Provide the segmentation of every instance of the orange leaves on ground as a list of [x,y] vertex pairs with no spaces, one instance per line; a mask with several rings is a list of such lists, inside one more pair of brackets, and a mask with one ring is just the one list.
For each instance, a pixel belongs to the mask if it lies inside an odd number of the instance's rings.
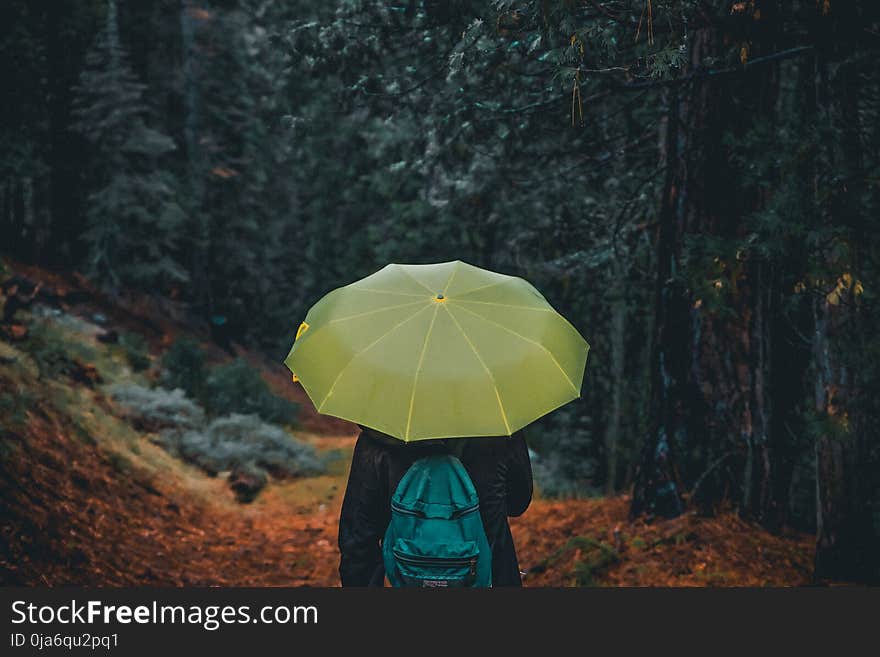
[[[585,583],[585,574],[590,584],[608,586],[732,586],[802,585],[809,583],[812,569],[813,537],[802,533],[770,534],[758,525],[731,513],[705,519],[691,512],[672,520],[657,519],[652,522],[628,521],[629,497],[614,498],[562,501],[536,501],[524,516],[512,521],[521,567],[527,573],[524,581],[527,586],[570,586]],[[559,555],[560,545],[581,546],[581,555],[575,548]],[[584,545],[598,546],[585,558]]]
[[40,413],[33,416],[26,436],[15,441],[22,447],[0,478],[0,491],[8,509],[1,528],[0,581],[5,584],[47,585],[272,586],[310,585],[325,586],[338,584],[335,538],[338,507],[331,505],[322,513],[299,514],[284,499],[265,493],[267,499],[246,508],[235,504],[219,478],[209,497],[196,498],[191,491],[163,481],[154,480],[136,470],[122,470],[96,447],[73,437],[57,418]]

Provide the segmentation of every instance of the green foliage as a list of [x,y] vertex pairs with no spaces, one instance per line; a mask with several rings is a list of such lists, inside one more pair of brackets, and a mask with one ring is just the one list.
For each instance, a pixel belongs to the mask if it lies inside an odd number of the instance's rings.
[[[13,395],[7,393],[13,389],[13,382],[0,376],[0,388],[3,392],[0,396],[0,427],[9,430],[21,430],[27,425],[27,411],[39,400],[28,388],[16,389]],[[10,442],[4,439],[0,439],[3,446],[0,449],[0,458],[4,457],[4,450],[11,448]]]
[[141,334],[128,332],[121,335],[119,341],[128,362],[135,372],[140,372],[148,369],[152,362],[149,349],[149,344]]
[[163,386],[170,389],[181,388],[190,399],[203,400],[205,396],[205,383],[207,376],[204,353],[198,342],[185,336],[175,341],[162,357],[162,371],[160,375],[160,381]]
[[98,356],[94,348],[79,341],[73,340],[63,328],[51,321],[39,320],[31,323],[28,327],[27,340],[22,344],[23,348],[35,361],[41,378],[55,378],[62,375],[70,374],[76,366],[75,361],[79,361],[86,364],[94,362]]
[[184,14],[186,40],[184,94],[189,109],[186,116],[187,162],[191,191],[189,202],[192,231],[205,251],[193,259],[200,293],[194,300],[207,314],[225,317],[228,331],[236,338],[264,344],[292,322],[289,314],[291,283],[298,278],[298,263],[290,248],[301,241],[300,219],[296,213],[298,168],[288,126],[281,119],[290,113],[296,98],[291,89],[291,54],[280,39],[286,18],[302,13],[302,7],[262,0],[238,0],[233,8],[212,7],[208,23]]
[[609,545],[601,541],[585,536],[574,536],[565,543],[543,559],[531,569],[531,572],[538,573],[543,572],[550,566],[575,550],[582,556],[574,565],[572,575],[577,586],[595,586],[595,577],[620,559],[618,552]]
[[592,453],[593,443],[588,425],[588,420],[571,408],[563,408],[546,418],[527,428],[527,438],[537,453],[532,460],[533,475],[536,485],[542,496],[550,498],[568,498],[600,494],[600,489],[593,483],[596,470],[596,460]]
[[38,368],[41,378],[54,378],[64,373],[69,369],[71,362],[64,334],[49,323],[38,322],[29,327],[28,338],[24,345],[24,349],[32,356]]
[[578,586],[592,586],[596,585],[596,577],[610,566],[619,560],[619,555],[615,550],[606,544],[601,542],[595,542],[591,549],[586,551],[586,557],[577,562],[573,571],[574,578]]
[[256,415],[232,413],[207,421],[205,412],[200,405],[186,397],[181,389],[148,388],[134,384],[118,384],[110,387],[109,392],[125,418],[140,430],[158,434],[158,442],[168,450],[213,475],[223,472],[231,472],[230,484],[242,502],[249,502],[268,481],[268,475],[280,478],[307,476],[324,473],[326,466],[313,447],[296,439],[280,426],[266,422]]
[[128,54],[120,43],[115,0],[109,0],[106,24],[86,58],[86,64],[75,91],[74,113],[76,120],[73,126],[88,142],[92,150],[94,188],[88,199],[87,228],[82,237],[89,249],[89,272],[112,289],[124,285],[151,289],[155,287],[166,289],[170,284],[185,281],[187,276],[177,257],[184,214],[176,199],[175,181],[170,172],[162,168],[161,160],[176,148],[172,139],[147,125],[149,109],[144,100],[146,86],[138,82],[128,63]]
[[296,419],[298,408],[297,404],[279,397],[272,392],[258,371],[241,358],[228,364],[214,367],[206,379],[204,400],[207,412],[215,416],[233,414],[253,414],[269,422],[292,425]]
[[257,415],[269,423],[295,424],[298,410],[298,405],[274,394],[257,370],[241,359],[207,369],[203,351],[197,342],[189,338],[183,338],[176,341],[163,356],[160,383],[167,388],[181,388],[188,397],[199,401],[212,417],[233,413]]

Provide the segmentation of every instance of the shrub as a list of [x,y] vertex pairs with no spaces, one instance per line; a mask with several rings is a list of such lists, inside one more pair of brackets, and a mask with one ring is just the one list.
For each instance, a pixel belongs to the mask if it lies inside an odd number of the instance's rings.
[[28,423],[27,411],[37,405],[38,399],[27,387],[15,384],[12,380],[0,375],[0,445],[5,445],[7,441],[2,438],[4,429],[17,430],[25,428]]
[[23,347],[33,358],[38,367],[40,378],[47,377],[53,378],[71,371],[73,360],[69,352],[69,341],[61,330],[45,322],[35,322],[30,326],[27,339]]
[[207,411],[213,416],[232,414],[249,414],[256,415],[268,422],[280,424],[294,424],[299,406],[274,394],[257,371],[240,358],[228,364],[219,366],[212,369],[205,383],[204,403]]
[[198,465],[208,471],[214,473],[244,468],[252,470],[258,468],[277,477],[291,477],[318,474],[325,470],[324,464],[313,447],[294,438],[281,427],[264,422],[255,415],[235,414],[213,420],[204,430],[186,431],[179,436],[178,450],[183,458]]
[[211,418],[235,413],[259,415],[264,421],[280,424],[293,424],[296,420],[298,405],[275,395],[257,371],[241,359],[208,370],[205,365],[205,355],[198,343],[188,338],[184,338],[175,342],[162,359],[163,372],[160,378],[161,385],[168,388],[180,388],[192,399],[200,401]]
[[125,416],[138,428],[142,430],[156,432],[164,430],[181,430],[200,429],[204,424],[204,411],[200,406],[186,397],[181,389],[168,390],[163,388],[148,388],[135,384],[116,384],[109,389],[112,398],[123,408]]
[[542,496],[550,498],[567,498],[593,496],[601,493],[594,485],[596,461],[590,449],[594,444],[592,427],[572,404],[546,416],[526,429],[527,440],[537,453],[532,462],[534,480]]
[[120,337],[120,344],[124,351],[127,360],[132,369],[137,372],[146,370],[150,367],[151,361],[148,344],[145,338],[141,335],[137,333],[126,333]]
[[570,468],[564,455],[551,453],[533,458],[532,467],[535,484],[541,496],[545,498],[562,499],[569,499],[600,494],[588,481],[573,478],[570,472]]
[[163,386],[171,389],[178,388],[184,391],[189,398],[196,400],[203,400],[206,374],[204,353],[197,341],[187,338],[176,340],[162,358],[163,373],[160,379]]
[[181,389],[148,388],[134,384],[118,384],[109,388],[112,399],[123,409],[123,414],[136,428],[157,433],[164,448],[212,475],[222,472],[230,472],[229,483],[240,502],[250,502],[267,483],[269,475],[280,478],[306,476],[325,472],[325,464],[313,447],[292,437],[283,427],[263,421],[258,415],[233,414],[215,419],[209,423],[201,406],[186,397]]

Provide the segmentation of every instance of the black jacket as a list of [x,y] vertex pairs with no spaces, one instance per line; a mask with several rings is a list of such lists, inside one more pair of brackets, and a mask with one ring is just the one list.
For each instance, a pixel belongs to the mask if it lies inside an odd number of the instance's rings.
[[[432,453],[450,451],[446,441],[426,441],[405,443],[364,428],[356,444],[339,523],[340,573],[342,586],[382,586],[384,582],[381,542],[390,521],[390,500],[401,478],[415,460]],[[527,509],[532,497],[532,475],[528,451],[522,435],[515,433],[512,437],[454,439],[454,448],[472,479],[478,494],[482,519],[492,551],[493,586],[521,586],[517,557],[507,518],[520,515]]]

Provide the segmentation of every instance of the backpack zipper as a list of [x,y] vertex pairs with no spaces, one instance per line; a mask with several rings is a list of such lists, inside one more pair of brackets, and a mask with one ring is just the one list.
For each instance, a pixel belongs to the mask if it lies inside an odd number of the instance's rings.
[[455,558],[431,557],[420,557],[403,554],[396,550],[393,551],[394,556],[402,562],[414,565],[457,566],[464,566],[466,565],[470,567],[470,574],[476,574],[477,557]]
[[[426,517],[424,512],[405,508],[392,502],[391,507],[392,510],[403,514],[424,518]],[[478,503],[470,507],[453,512],[451,519],[456,519],[479,509],[479,503]]]

